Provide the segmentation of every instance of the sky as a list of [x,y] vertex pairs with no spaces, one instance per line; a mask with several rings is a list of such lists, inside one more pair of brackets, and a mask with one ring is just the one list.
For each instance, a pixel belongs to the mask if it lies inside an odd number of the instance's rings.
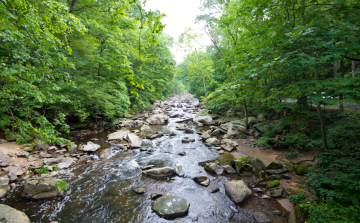
[[[202,34],[202,38],[200,42],[204,45],[212,45],[211,41],[207,35],[201,30],[202,26],[199,24],[195,24],[195,19],[198,14],[200,14],[200,10],[198,9],[200,5],[200,0],[147,0],[145,6],[145,10],[158,10],[162,13],[166,14],[166,17],[162,19],[162,23],[166,25],[163,32],[174,38],[175,43],[176,42],[180,34],[184,31],[186,27],[189,27],[196,31],[197,33]],[[175,59],[178,64],[182,61],[185,54],[174,47],[171,50],[175,57]]]

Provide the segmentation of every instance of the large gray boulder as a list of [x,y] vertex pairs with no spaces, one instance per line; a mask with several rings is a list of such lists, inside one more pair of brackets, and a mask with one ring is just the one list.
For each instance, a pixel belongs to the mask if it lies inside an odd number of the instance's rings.
[[244,157],[242,158],[238,158],[234,160],[236,169],[239,175],[244,176],[250,176],[254,175],[257,176],[259,172],[264,170],[266,169],[264,163],[259,159],[255,157]]
[[153,133],[152,129],[147,125],[143,125],[140,130],[142,131],[140,132],[149,133]]
[[172,218],[181,217],[187,215],[188,210],[190,205],[190,203],[184,199],[176,196],[162,196],[155,201],[152,207],[152,210],[156,212],[159,215],[166,218]]
[[234,136],[238,135],[242,133],[246,133],[246,129],[243,123],[239,121],[235,121],[227,123],[228,126],[227,133],[228,136]]
[[81,150],[85,152],[93,152],[97,151],[100,147],[100,145],[96,144],[92,143],[94,142],[88,141],[86,145],[83,144],[79,146],[78,150]]
[[175,174],[175,170],[173,168],[169,167],[163,167],[161,168],[155,168],[143,171],[143,175],[144,173],[145,175],[157,178],[170,177],[174,176]]
[[46,165],[50,165],[57,164],[60,170],[61,169],[66,169],[68,168],[76,163],[76,160],[74,158],[70,158],[70,157],[68,158],[54,158],[44,159],[43,163]]
[[111,154],[111,149],[110,148],[106,148],[108,149],[101,150],[99,154],[99,158],[102,159],[104,159],[110,156]]
[[160,114],[156,114],[158,115],[154,115],[147,119],[145,120],[151,125],[162,125],[167,123],[168,121],[168,116],[166,115]]
[[130,144],[131,142],[131,147],[133,148],[137,148],[141,147],[142,141],[137,135],[130,133],[132,134],[128,134],[126,137],[126,139]]
[[51,198],[60,197],[64,195],[64,191],[63,191],[59,188],[55,186],[56,181],[59,181],[60,179],[44,177],[42,178],[35,178],[27,179],[26,182],[23,192],[21,196],[21,197],[31,199],[40,199]]
[[4,204],[0,204],[0,216],[1,222],[14,223],[31,223],[31,222],[27,215],[23,212],[15,209],[9,206]]
[[252,195],[252,191],[251,191],[243,180],[233,180],[225,183],[225,191],[226,195],[230,198],[230,200],[237,204],[244,202],[247,199]]
[[8,175],[11,183],[12,182],[16,180],[17,180],[17,176],[21,176],[23,173],[24,175],[24,173],[20,167],[10,167],[9,170]]
[[200,116],[193,119],[194,124],[195,123],[200,123],[205,125],[209,125],[212,120],[213,120],[212,117],[208,116]]
[[10,165],[12,160],[9,156],[0,152],[0,167],[5,167]]
[[126,136],[126,135],[130,133],[130,131],[126,129],[122,130],[120,130],[116,132],[112,133],[108,135],[108,140],[110,141],[115,140],[119,140],[119,141],[123,140]]
[[210,145],[219,145],[220,143],[220,141],[218,139],[214,138],[210,138],[206,140],[206,144],[207,143]]

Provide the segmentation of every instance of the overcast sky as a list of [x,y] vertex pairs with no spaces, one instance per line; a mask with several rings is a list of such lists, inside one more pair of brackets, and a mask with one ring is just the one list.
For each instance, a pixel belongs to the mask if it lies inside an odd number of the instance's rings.
[[[200,4],[200,0],[147,0],[145,6],[146,10],[158,10],[162,13],[166,14],[166,17],[162,19],[162,23],[166,25],[164,32],[169,35],[173,37],[175,42],[176,42],[180,34],[184,31],[186,27],[190,27],[197,32],[203,34],[201,42],[204,45],[211,45],[211,42],[208,36],[203,32],[201,30],[202,27],[198,24],[195,24],[195,17],[200,13],[199,9]],[[171,49],[178,64],[183,60],[184,53],[177,51],[175,47]]]

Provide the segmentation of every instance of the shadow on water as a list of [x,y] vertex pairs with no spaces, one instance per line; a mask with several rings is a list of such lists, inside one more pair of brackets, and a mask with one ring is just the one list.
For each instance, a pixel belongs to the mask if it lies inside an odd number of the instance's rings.
[[[234,157],[230,154],[226,153],[219,156],[217,150],[206,147],[198,134],[186,134],[182,131],[176,129],[176,121],[181,118],[170,118],[167,126],[151,126],[154,131],[169,132],[175,132],[176,136],[165,135],[153,140],[143,139],[144,143],[151,152],[138,149],[123,152],[119,148],[111,147],[112,151],[110,158],[102,160],[96,159],[90,163],[82,162],[67,170],[60,170],[59,178],[68,181],[70,185],[65,197],[51,200],[24,200],[20,196],[24,186],[17,187],[11,191],[3,202],[17,209],[25,212],[33,222],[43,222],[58,221],[59,223],[76,222],[169,222],[176,221],[161,218],[151,210],[152,201],[149,195],[156,193],[179,196],[189,201],[190,205],[188,216],[176,219],[185,222],[255,222],[251,214],[254,211],[261,211],[270,216],[272,222],[286,222],[284,217],[274,215],[270,212],[276,209],[285,212],[275,200],[263,200],[254,195],[242,205],[237,205],[231,202],[225,194],[224,183],[230,179],[241,179],[241,177],[232,175],[218,176],[207,173],[203,167],[199,166],[197,162],[218,158],[223,165],[228,164]],[[182,177],[177,176],[172,178],[162,179],[154,179],[144,176],[140,168],[150,164],[160,167],[167,166],[182,166]],[[199,175],[208,175],[212,184],[219,186],[220,191],[216,193],[209,193],[206,188],[196,184],[191,178]],[[140,196],[131,190],[140,186],[146,188],[146,192]],[[183,137],[195,138],[195,142],[187,144],[180,142]],[[89,135],[88,138],[106,139],[106,134]],[[194,116],[181,110],[177,112],[185,116]],[[179,156],[178,153],[186,151],[186,156]],[[101,147],[109,147],[104,142]]]

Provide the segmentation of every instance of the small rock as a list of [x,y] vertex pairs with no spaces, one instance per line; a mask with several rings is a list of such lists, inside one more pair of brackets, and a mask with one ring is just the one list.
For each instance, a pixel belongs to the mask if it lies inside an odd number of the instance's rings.
[[261,212],[255,212],[254,211],[253,216],[257,222],[258,223],[269,223],[271,222],[268,216],[265,214]]
[[151,169],[155,167],[155,165],[147,165],[143,167],[142,166],[141,170],[146,170]]
[[18,152],[17,155],[18,158],[27,158],[29,155],[29,153],[27,152]]
[[142,187],[137,188],[133,189],[134,192],[138,194],[142,194],[145,193],[146,189]]
[[214,193],[219,191],[219,187],[216,186],[212,184],[210,184],[207,188],[207,189],[210,193]]
[[231,174],[236,174],[237,173],[236,170],[229,165],[225,165],[224,168],[226,173]]
[[183,156],[187,155],[186,154],[185,150],[184,152],[177,153],[179,154],[177,155]]
[[271,192],[271,196],[274,197],[281,197],[282,195],[283,189],[281,188],[274,188],[276,189],[272,189]]
[[150,197],[153,201],[154,200],[162,196],[164,196],[160,193],[152,193]]
[[271,211],[272,214],[280,216],[281,214],[282,213],[278,210],[273,210],[275,211]]
[[210,182],[209,178],[206,176],[197,176],[193,178],[194,181],[200,185],[205,186],[209,186]]
[[266,166],[266,169],[282,169],[283,167],[283,165],[281,163],[277,162],[273,162],[275,161],[272,162]]
[[219,150],[218,153],[220,154],[224,154],[224,150]]
[[176,166],[175,169],[175,174],[178,175],[179,175],[182,169],[182,166]]
[[0,167],[5,167],[9,165],[10,165],[10,164],[12,160],[10,157],[2,153],[0,153]]

